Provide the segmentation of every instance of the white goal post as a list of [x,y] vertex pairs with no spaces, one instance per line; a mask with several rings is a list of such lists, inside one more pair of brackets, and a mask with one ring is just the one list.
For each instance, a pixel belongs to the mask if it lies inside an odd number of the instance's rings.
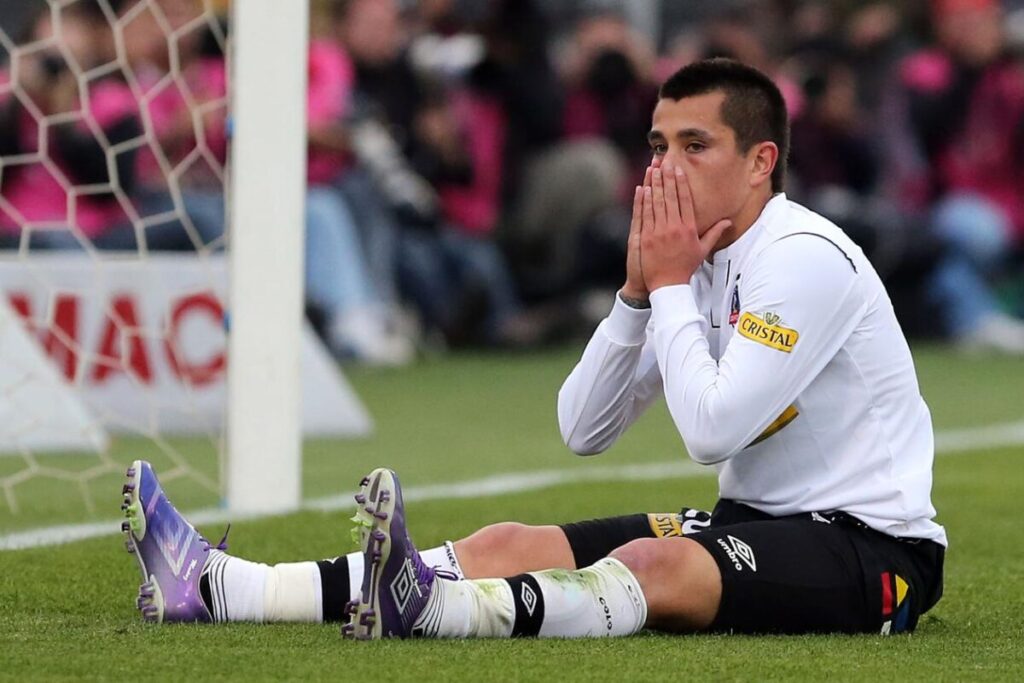
[[309,0],[233,0],[231,11],[232,136],[230,174],[230,313],[227,448],[224,489],[229,507],[240,512],[296,510],[301,498],[300,335],[303,312],[302,292],[304,201],[306,186],[306,100]]

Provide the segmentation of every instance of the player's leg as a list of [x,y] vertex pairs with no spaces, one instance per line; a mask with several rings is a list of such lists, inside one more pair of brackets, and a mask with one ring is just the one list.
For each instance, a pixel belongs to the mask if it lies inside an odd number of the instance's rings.
[[532,526],[515,522],[498,522],[484,527],[453,544],[453,551],[457,557],[465,578],[481,578],[499,576],[545,568],[574,568],[573,552],[565,533],[561,527],[553,525]]
[[[125,496],[127,546],[137,557],[143,577],[137,606],[148,621],[341,622],[344,618],[344,605],[359,594],[365,562],[361,551],[330,559],[269,565],[226,554],[226,546],[212,547],[169,503],[150,465],[138,460],[130,470]],[[490,525],[459,541],[424,550],[420,555],[430,567],[458,577],[477,578],[515,575],[539,569],[584,567],[607,555],[613,549],[633,539],[689,533],[707,524],[707,513],[688,509],[678,514],[629,515],[556,526],[531,526],[509,522]],[[159,546],[174,548],[168,556]]]
[[504,522],[487,526],[454,544],[453,550],[466,578],[483,578],[509,576],[527,572],[548,569],[575,569],[589,566],[608,556],[611,551],[637,539],[671,538],[690,535],[707,528],[710,523],[710,512],[684,507],[680,512],[636,514],[594,519],[554,526],[533,526],[512,522]]
[[643,539],[632,542],[593,565],[579,570],[550,570],[526,573],[506,579],[446,581],[423,562],[407,534],[400,487],[395,473],[380,468],[369,476],[357,502],[367,568],[359,602],[352,604],[352,620],[346,632],[361,638],[424,636],[433,637],[507,637],[523,635],[566,637],[629,635],[647,625],[649,608],[655,625],[676,630],[707,628],[717,611],[721,581],[716,564],[704,548],[690,540],[681,538]]

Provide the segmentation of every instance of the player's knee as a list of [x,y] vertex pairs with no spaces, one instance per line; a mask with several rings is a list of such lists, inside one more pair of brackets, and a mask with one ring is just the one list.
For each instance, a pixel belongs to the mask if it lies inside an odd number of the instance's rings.
[[456,544],[456,550],[460,561],[465,569],[469,565],[485,564],[486,560],[501,557],[519,548],[528,547],[534,527],[515,522],[500,522],[482,528]]
[[667,539],[637,539],[613,551],[610,556],[622,562],[636,577],[644,592],[649,611],[649,624],[675,631],[688,631],[706,628],[712,621],[717,611],[721,593],[721,577],[713,558],[701,545],[690,539],[671,538]]
[[664,562],[662,544],[659,539],[646,538],[634,540],[612,551],[609,556],[622,562],[635,575],[639,578],[643,576],[650,576],[664,570]]
[[527,542],[533,527],[517,522],[502,522],[490,525],[480,529],[466,540],[471,541],[475,549],[486,552],[491,552],[510,547],[515,547]]
[[690,539],[682,538],[644,538],[634,540],[612,551],[609,557],[615,557],[632,569],[639,571],[659,571],[669,569],[674,571],[694,566],[706,565],[707,560],[713,561],[703,546]]

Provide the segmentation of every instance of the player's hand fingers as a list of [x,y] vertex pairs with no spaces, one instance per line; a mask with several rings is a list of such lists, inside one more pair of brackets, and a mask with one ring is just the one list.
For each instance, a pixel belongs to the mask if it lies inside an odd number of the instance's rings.
[[654,166],[651,165],[646,168],[643,184],[644,187],[651,187]]
[[654,225],[654,215],[653,192],[652,187],[645,187],[643,190],[643,197],[642,232],[646,233],[648,232],[653,233]]
[[630,238],[640,233],[642,226],[643,202],[643,188],[640,186],[636,186],[634,194],[630,227]]
[[702,252],[705,256],[711,253],[714,248],[721,238],[723,233],[732,226],[732,221],[725,219],[719,221],[701,236],[699,238]]
[[679,179],[675,172],[670,164],[666,164],[663,168],[663,180],[666,212],[668,221],[673,222],[681,222],[684,228],[689,229],[693,226],[681,221],[680,207],[677,192],[677,179]]
[[696,221],[692,195],[688,179],[682,167],[676,165],[675,170],[677,195],[681,219],[686,225],[693,226],[696,230]]
[[667,219],[665,204],[664,179],[664,171],[660,168],[655,168],[653,175],[652,183],[653,221],[653,227],[655,232],[659,231],[666,225]]

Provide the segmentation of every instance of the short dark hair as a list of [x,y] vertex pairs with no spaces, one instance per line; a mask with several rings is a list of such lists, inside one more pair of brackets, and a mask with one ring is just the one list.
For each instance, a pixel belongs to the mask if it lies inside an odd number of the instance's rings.
[[720,114],[724,123],[734,130],[739,151],[744,154],[755,144],[769,140],[778,147],[779,157],[771,177],[773,193],[784,191],[790,135],[786,105],[780,90],[770,78],[757,69],[728,58],[713,58],[692,63],[678,70],[664,82],[659,91],[659,97],[675,100],[721,91],[726,94]]

